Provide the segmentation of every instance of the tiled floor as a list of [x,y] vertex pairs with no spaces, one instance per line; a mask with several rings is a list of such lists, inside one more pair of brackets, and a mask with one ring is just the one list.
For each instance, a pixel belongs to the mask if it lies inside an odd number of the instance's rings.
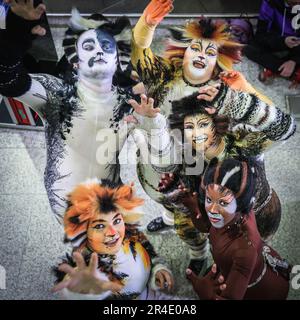
[[[0,290],[0,299],[56,299],[49,291],[55,278],[51,275],[51,268],[68,249],[62,242],[63,236],[62,227],[56,222],[50,209],[43,184],[43,170],[46,159],[46,152],[43,132],[15,131],[1,128],[0,133],[0,264],[6,268],[7,276],[7,290]],[[273,240],[273,246],[284,257],[294,264],[300,264],[300,224],[299,220],[300,194],[300,133],[296,133],[294,137],[284,144],[280,144],[266,153],[266,169],[271,184],[278,194],[282,203],[282,221],[279,229]],[[195,297],[191,288],[184,275],[188,260],[186,248],[174,234],[160,236],[151,236],[150,239],[161,255],[165,256],[176,276],[176,294],[189,297]],[[257,81],[258,66],[246,60],[238,67],[245,75],[249,81],[273,100],[280,108],[285,109],[285,95],[299,93],[299,89],[295,90],[288,90],[288,81],[276,79],[272,85],[263,85]],[[122,166],[122,177],[125,182],[135,181],[139,195],[146,197],[139,185],[136,174],[134,165],[127,164]],[[144,225],[154,216],[159,216],[161,208],[148,198],[144,208]],[[58,46],[63,30],[52,30]],[[300,291],[290,290],[290,299],[300,299]],[[157,52],[162,52],[162,42],[155,42],[154,47]],[[156,35],[157,40],[165,38],[164,31],[159,31]],[[131,147],[130,156],[132,160],[136,151]],[[133,144],[129,142],[129,147]]]

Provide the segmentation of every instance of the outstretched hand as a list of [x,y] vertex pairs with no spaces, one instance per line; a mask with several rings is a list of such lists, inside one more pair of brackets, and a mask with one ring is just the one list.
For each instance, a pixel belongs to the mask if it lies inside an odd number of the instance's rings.
[[182,181],[181,182],[178,186],[178,190],[181,196],[181,201],[184,205],[185,207],[189,209],[190,212],[195,213],[197,219],[200,219],[201,217],[201,213],[199,208],[198,199],[198,194],[197,192],[193,192],[188,188],[186,188],[186,187]]
[[174,174],[172,173],[166,173],[161,175],[160,180],[158,186],[159,191],[162,192],[166,192],[171,188],[174,183],[176,178]]
[[224,71],[220,73],[219,77],[226,85],[230,86],[230,88],[235,90],[246,91],[247,93],[247,87],[248,89],[249,85],[246,79],[243,74],[237,71],[230,70],[232,71]]
[[[219,83],[214,83],[216,84],[207,85],[200,87],[199,92],[199,96],[198,94],[197,99],[202,100],[209,102],[211,102],[215,99],[218,94],[219,93],[221,84]],[[212,107],[206,107],[205,109],[209,114],[213,114],[216,113],[216,109]]]
[[73,292],[85,294],[100,294],[106,291],[118,292],[122,289],[122,285],[117,283],[105,280],[101,277],[101,273],[98,269],[98,257],[96,253],[92,254],[90,262],[88,266],[87,266],[81,253],[75,252],[73,255],[74,260],[77,266],[78,267],[74,268],[67,264],[60,265],[58,269],[63,272],[67,275],[65,279],[52,288],[52,292],[57,292],[65,288],[66,288]]
[[205,300],[216,300],[218,295],[220,295],[222,291],[226,290],[226,284],[224,283],[225,279],[221,274],[217,272],[217,267],[215,263],[209,272],[206,276],[202,277],[197,276],[189,269],[186,270],[186,276],[191,282],[195,292],[196,292],[200,299]]
[[10,5],[12,12],[26,20],[37,20],[41,18],[42,14],[46,11],[46,6],[43,4],[39,4],[35,9],[34,5],[34,1],[32,0],[17,0],[19,1],[13,0],[4,0],[4,2]]
[[155,26],[159,24],[167,14],[171,12],[173,9],[173,0],[152,0],[148,5],[144,11],[145,18],[146,22],[149,26]]
[[[193,192],[188,188],[185,185],[181,179],[180,179],[176,189],[168,193],[168,197],[169,201],[175,201],[175,202],[179,201],[191,212],[195,213],[195,215],[199,220],[202,216],[199,207],[198,200],[198,196],[197,192]],[[167,193],[170,189],[177,181],[177,177],[172,173],[166,173],[161,176],[158,187],[158,190],[163,193]]]
[[141,103],[139,104],[136,100],[132,99],[131,98],[128,102],[133,108],[136,113],[142,116],[151,118],[155,118],[160,111],[160,109],[158,108],[154,108],[154,100],[153,98],[149,98],[149,100],[145,94],[142,94],[141,97]]

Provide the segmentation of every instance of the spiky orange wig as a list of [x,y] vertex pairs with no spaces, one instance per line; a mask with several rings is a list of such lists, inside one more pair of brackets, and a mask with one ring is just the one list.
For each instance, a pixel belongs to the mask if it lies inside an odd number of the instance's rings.
[[106,181],[102,181],[100,185],[98,182],[90,182],[78,185],[68,196],[69,204],[64,216],[64,226],[67,240],[71,241],[74,246],[78,247],[84,244],[89,222],[99,214],[104,214],[113,211],[117,211],[121,213],[126,224],[127,223],[137,223],[142,215],[133,211],[136,207],[141,206],[144,202],[144,200],[135,196],[133,186],[123,185],[116,187],[112,187],[112,184]]
[[202,17],[199,21],[188,21],[185,26],[177,27],[173,27],[169,29],[171,33],[172,37],[168,42],[168,45],[164,56],[177,68],[181,67],[185,51],[190,44],[192,40],[202,39],[209,40],[216,43],[218,47],[218,55],[217,62],[220,68],[224,70],[233,70],[233,64],[240,62],[242,45],[232,40],[228,25],[228,24],[222,21],[213,21],[210,19]]

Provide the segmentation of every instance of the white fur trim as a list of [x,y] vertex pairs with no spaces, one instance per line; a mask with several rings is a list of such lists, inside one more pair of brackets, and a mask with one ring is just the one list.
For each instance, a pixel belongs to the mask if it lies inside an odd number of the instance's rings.
[[95,184],[101,184],[101,180],[95,177],[96,178],[90,178],[79,184],[82,185],[83,185],[87,187],[90,187]]
[[287,133],[280,138],[280,140],[284,140],[288,138],[291,134],[295,127],[296,123],[295,124],[295,120],[296,119],[292,118],[291,124],[289,129]]
[[225,186],[225,185],[230,178],[236,173],[240,171],[240,167],[237,166],[235,167],[225,174],[224,178],[222,179],[221,186]]
[[132,37],[132,31],[130,27],[123,29],[121,33],[114,36],[114,37],[117,43],[119,41],[124,41],[126,42],[131,41]]
[[71,18],[69,22],[69,27],[75,31],[86,31],[90,29],[95,29],[100,26],[106,23],[106,21],[97,21],[89,19],[82,18],[79,11],[74,7],[72,9],[71,15],[72,14]]
[[174,215],[171,211],[167,210],[164,210],[162,214],[162,218],[164,223],[169,226],[174,226]]

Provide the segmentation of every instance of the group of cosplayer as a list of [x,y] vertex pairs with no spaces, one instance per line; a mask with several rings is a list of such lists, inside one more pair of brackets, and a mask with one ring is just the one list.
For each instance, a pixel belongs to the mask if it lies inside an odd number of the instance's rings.
[[[132,136],[139,140],[137,175],[143,188],[150,198],[164,206],[163,214],[151,221],[147,227],[150,232],[166,231],[174,227],[181,240],[189,246],[190,261],[187,265],[186,275],[200,299],[218,300],[229,299],[286,299],[289,291],[289,276],[291,268],[267,243],[278,229],[281,216],[281,206],[276,192],[268,185],[264,165],[264,151],[275,142],[286,140],[294,134],[296,127],[294,119],[283,112],[248,83],[242,74],[233,70],[233,65],[241,60],[242,46],[233,41],[226,23],[203,18],[188,22],[182,26],[169,26],[170,33],[164,57],[156,56],[150,48],[156,27],[173,8],[173,0],[151,0],[133,29],[125,16],[113,22],[98,13],[85,20],[74,8],[63,42],[66,66],[63,77],[44,74],[29,74],[23,66],[22,59],[30,44],[33,36],[45,34],[38,21],[45,10],[43,3],[34,8],[33,1],[8,0],[9,10],[6,17],[6,28],[1,31],[0,68],[0,94],[13,97],[28,105],[41,116],[45,124],[47,151],[47,162],[45,170],[45,185],[51,207],[56,216],[63,221],[66,238],[74,249],[57,268],[58,281],[53,290],[68,299],[181,299],[171,294],[174,283],[172,273],[162,257],[158,255],[139,227],[141,216],[137,208],[143,204],[143,199],[136,196],[132,185],[121,184],[118,156],[128,137]],[[99,131],[110,128],[110,135],[117,139],[119,148],[106,142],[107,155],[99,160]],[[151,150],[152,163],[141,161],[144,148]],[[172,135],[173,128],[182,133],[182,142]],[[206,263],[210,251],[214,262],[209,268]],[[191,149],[191,157],[185,159],[186,149]]]

